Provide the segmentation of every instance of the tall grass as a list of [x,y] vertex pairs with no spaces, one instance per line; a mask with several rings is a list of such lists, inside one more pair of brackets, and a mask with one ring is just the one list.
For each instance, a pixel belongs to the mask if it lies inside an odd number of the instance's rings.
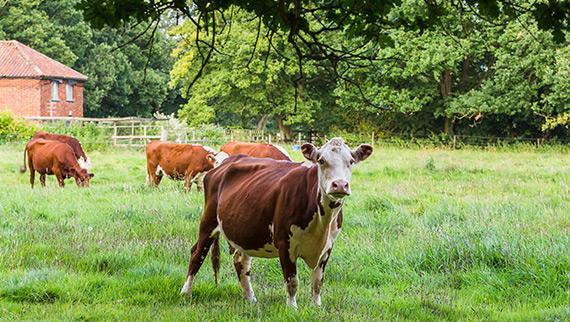
[[[182,183],[164,179],[158,189],[147,187],[145,158],[142,150],[86,151],[92,160],[94,176],[88,189],[77,188],[71,179],[63,190],[58,187],[55,178],[48,176],[47,187],[30,189],[28,173],[20,174],[23,146],[0,146],[0,259],[0,320],[169,320],[210,321],[219,320],[288,321],[311,320],[354,321],[474,321],[565,321],[570,319],[570,166],[567,155],[559,152],[464,150],[378,148],[369,159],[355,168],[352,183],[354,193],[345,202],[343,229],[326,270],[322,307],[316,308],[310,305],[310,271],[301,260],[298,265],[301,282],[298,298],[299,310],[286,309],[281,269],[277,260],[254,259],[252,270],[253,287],[259,302],[255,306],[244,303],[229,253],[223,250],[220,284],[216,289],[211,268],[205,263],[197,277],[192,298],[179,297],[189,259],[189,248],[196,239],[203,206],[203,194],[183,192]],[[294,159],[301,160],[300,152],[289,151]]]

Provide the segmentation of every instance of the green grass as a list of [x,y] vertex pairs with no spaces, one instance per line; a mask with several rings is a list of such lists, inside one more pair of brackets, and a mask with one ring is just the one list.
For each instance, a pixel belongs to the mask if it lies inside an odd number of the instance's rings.
[[[48,176],[47,187],[30,189],[29,174],[18,173],[23,161],[23,145],[0,145],[0,320],[98,320],[279,321],[322,320],[343,321],[565,321],[570,319],[570,165],[568,154],[554,151],[464,150],[377,148],[369,159],[355,168],[352,183],[354,193],[345,203],[343,228],[326,269],[322,308],[310,305],[310,271],[302,261],[298,261],[300,284],[297,310],[287,309],[279,260],[253,259],[252,282],[259,303],[252,305],[244,303],[231,259],[223,242],[220,285],[215,288],[212,270],[206,262],[195,280],[193,298],[179,297],[189,259],[189,249],[196,237],[203,206],[203,194],[182,192],[182,183],[164,179],[158,189],[147,187],[145,158],[142,150],[89,151],[95,175],[88,189],[77,189],[73,180],[67,180],[66,188],[59,188],[53,176]],[[294,159],[301,160],[301,153],[290,151]]]

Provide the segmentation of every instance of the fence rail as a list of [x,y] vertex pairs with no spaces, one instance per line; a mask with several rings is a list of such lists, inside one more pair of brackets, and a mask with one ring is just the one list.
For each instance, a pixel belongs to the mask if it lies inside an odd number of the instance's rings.
[[[46,128],[55,127],[63,122],[67,126],[72,123],[80,123],[83,127],[84,123],[92,123],[98,128],[104,128],[106,143],[115,146],[145,146],[152,140],[157,140],[186,143],[212,144],[217,145],[232,141],[241,141],[275,143],[290,145],[300,145],[304,142],[310,142],[319,145],[324,144],[330,136],[322,135],[314,131],[306,133],[295,133],[294,138],[289,140],[283,140],[278,136],[264,130],[227,129],[213,136],[209,136],[198,129],[190,129],[183,133],[179,133],[172,129],[168,119],[151,119],[131,117],[125,118],[106,118],[48,117],[29,117],[28,120],[41,122]],[[366,133],[344,133],[340,134],[350,146],[365,143],[376,145],[421,146],[440,146],[453,149],[460,149],[466,147],[506,146],[523,143],[528,146],[540,147],[546,145],[568,145],[570,141],[566,140],[539,138],[519,138],[461,135],[399,133],[380,132],[370,132]]]

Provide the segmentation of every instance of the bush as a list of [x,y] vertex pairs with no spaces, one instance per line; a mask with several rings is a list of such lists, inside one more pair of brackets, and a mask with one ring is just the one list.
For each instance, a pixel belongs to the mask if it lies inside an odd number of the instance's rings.
[[42,129],[47,132],[73,136],[81,142],[83,149],[89,151],[98,150],[100,151],[106,149],[110,143],[109,138],[112,134],[109,128],[98,127],[92,122],[87,122],[82,124],[79,122],[68,123],[64,121],[48,124],[46,122],[46,127]]
[[13,116],[10,111],[2,111],[0,114],[0,143],[10,142],[17,141],[24,141],[29,140],[32,136],[38,129],[36,125],[32,123],[28,124],[21,120]]

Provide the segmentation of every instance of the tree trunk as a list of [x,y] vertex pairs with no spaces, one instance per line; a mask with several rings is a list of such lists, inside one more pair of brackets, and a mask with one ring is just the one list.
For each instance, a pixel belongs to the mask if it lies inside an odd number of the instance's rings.
[[[452,74],[451,70],[447,69],[441,73],[440,80],[441,94],[445,105],[445,100],[452,92]],[[451,118],[447,117],[446,116],[444,124],[444,133],[449,134],[453,134],[453,122]]]
[[257,125],[257,130],[260,130],[265,131],[266,126],[267,122],[267,114],[264,114],[262,118],[259,121]]
[[286,125],[283,123],[284,119],[279,115],[275,114],[275,118],[278,124],[280,132],[281,140],[292,140],[293,136],[292,130],[290,125]]

